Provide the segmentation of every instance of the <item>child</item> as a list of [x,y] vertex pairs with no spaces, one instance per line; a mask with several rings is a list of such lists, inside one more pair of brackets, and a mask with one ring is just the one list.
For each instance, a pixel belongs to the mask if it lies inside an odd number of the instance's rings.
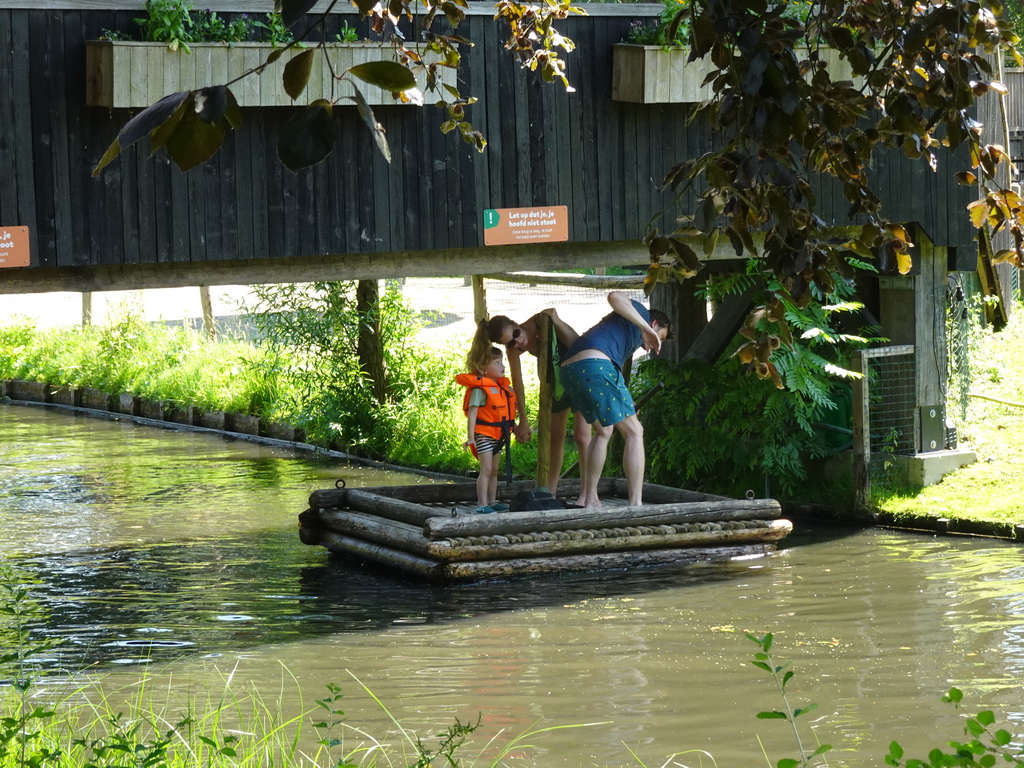
[[478,508],[474,511],[479,515],[508,510],[508,505],[495,503],[496,498],[500,450],[509,444],[516,413],[516,396],[505,373],[501,350],[491,346],[474,345],[467,357],[467,368],[472,372],[456,375],[456,382],[466,387],[463,409],[467,417],[467,440],[464,444],[478,459],[480,467],[477,483]]

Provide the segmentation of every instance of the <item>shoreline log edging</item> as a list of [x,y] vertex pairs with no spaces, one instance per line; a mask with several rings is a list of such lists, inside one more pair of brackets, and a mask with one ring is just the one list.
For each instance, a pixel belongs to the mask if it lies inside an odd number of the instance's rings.
[[[181,411],[163,401],[154,401],[128,394],[133,400],[132,413],[125,413],[118,409],[119,398],[94,388],[79,388],[42,382],[13,379],[0,379],[0,400],[7,399],[14,404],[50,406],[97,418],[127,419],[139,424],[169,429],[216,432],[233,438],[297,449],[335,458],[357,464],[451,481],[465,478],[423,468],[401,466],[347,453],[343,451],[306,443],[303,429],[286,423],[230,412],[208,410],[189,405],[190,420],[181,419]],[[87,398],[82,395],[87,389],[92,393]]]

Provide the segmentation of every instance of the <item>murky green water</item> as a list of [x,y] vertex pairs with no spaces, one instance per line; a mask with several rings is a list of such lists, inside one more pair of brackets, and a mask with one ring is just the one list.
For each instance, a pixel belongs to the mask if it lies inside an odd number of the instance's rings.
[[611,572],[440,588],[330,560],[324,551],[298,543],[295,519],[309,493],[343,476],[350,486],[424,482],[419,477],[315,461],[310,456],[211,435],[169,431],[26,407],[0,406],[0,522],[4,555],[36,579],[46,612],[43,630],[68,640],[49,666],[103,676],[108,686],[129,685],[146,673],[152,688],[165,684],[180,697],[219,689],[230,674],[233,687],[255,687],[286,711],[306,710],[330,680],[345,687],[347,719],[383,734],[389,721],[349,675],[360,678],[408,726],[430,736],[457,716],[466,721],[483,714],[482,738],[515,735],[528,728],[602,721],[607,724],[538,736],[525,764],[556,767],[632,765],[626,744],[653,766],[678,749],[706,749],[722,768],[765,766],[759,738],[774,762],[794,752],[783,723],[755,720],[755,712],[780,706],[772,683],[748,663],[754,649],[742,632],[775,632],[777,652],[797,673],[788,688],[795,704],[818,703],[804,726],[836,747],[830,765],[878,766],[892,738],[918,754],[962,733],[956,712],[938,699],[953,684],[965,690],[967,711],[989,706],[1024,731],[1024,562],[1018,545],[983,539],[944,538],[891,532],[800,529],[770,558],[701,566],[674,572]]

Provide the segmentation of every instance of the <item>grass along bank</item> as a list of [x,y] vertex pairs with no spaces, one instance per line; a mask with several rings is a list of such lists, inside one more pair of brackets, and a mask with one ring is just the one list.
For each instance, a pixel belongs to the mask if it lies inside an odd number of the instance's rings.
[[1024,523],[1024,482],[1024,356],[1020,351],[1024,345],[1024,308],[1018,304],[1007,328],[998,333],[983,329],[974,330],[970,340],[971,380],[966,419],[960,419],[956,412],[959,441],[977,452],[978,461],[946,476],[942,482],[919,490],[895,489],[872,500],[879,511],[890,514],[897,518],[916,516],[956,519],[1009,524]]

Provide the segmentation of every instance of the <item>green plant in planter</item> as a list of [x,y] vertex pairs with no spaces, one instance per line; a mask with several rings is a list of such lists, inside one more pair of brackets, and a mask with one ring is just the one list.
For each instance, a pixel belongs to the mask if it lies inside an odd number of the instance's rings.
[[[268,13],[263,21],[250,19],[247,13],[234,20],[228,20],[209,10],[193,11],[194,4],[186,0],[146,0],[145,7],[147,17],[135,19],[141,30],[141,40],[166,43],[171,50],[182,49],[190,53],[189,44],[200,42],[214,42],[228,45],[254,39],[258,30],[262,30],[261,37],[275,47],[285,46],[293,40],[292,34],[282,21],[279,13]],[[126,40],[132,38],[124,33],[105,31],[103,37],[109,40]]]
[[280,13],[276,12],[272,12],[265,15],[265,21],[254,21],[253,26],[264,31],[262,37],[264,42],[269,42],[274,48],[286,46],[293,41],[294,37],[291,31],[284,23]]
[[668,48],[678,47],[682,48],[687,46],[690,32],[689,18],[685,19],[675,27],[675,32],[670,39],[665,39],[674,20],[685,4],[686,0],[664,0],[664,6],[657,21],[652,20],[646,21],[636,20],[632,22],[623,42],[640,45],[658,45]]
[[193,26],[191,15],[192,4],[179,0],[146,0],[145,7],[147,17],[135,19],[141,28],[143,40],[153,42],[165,42],[172,51],[181,47],[190,52],[187,43],[192,42],[191,33]]
[[[690,0],[663,0],[663,8],[657,20],[636,20],[632,22],[622,42],[640,45],[658,45],[667,48],[689,48],[689,42],[691,25],[687,9]],[[811,8],[811,0],[784,0],[783,18],[798,20],[801,24],[805,24]]]
[[339,42],[351,43],[359,40],[359,35],[356,29],[346,21],[343,21],[339,31],[334,38]]
[[190,36],[190,42],[215,42],[224,43],[229,45],[251,39],[254,24],[245,13],[241,18],[230,21],[223,19],[214,11],[205,10],[196,12],[192,19],[192,28]]

